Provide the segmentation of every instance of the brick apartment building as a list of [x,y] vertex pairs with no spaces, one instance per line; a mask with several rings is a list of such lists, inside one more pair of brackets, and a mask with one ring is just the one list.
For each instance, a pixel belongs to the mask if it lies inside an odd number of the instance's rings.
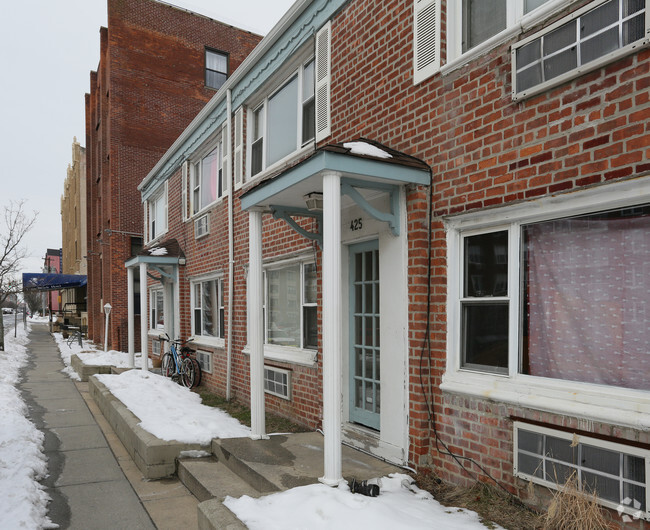
[[[44,260],[43,272],[49,274],[57,274],[62,272],[62,249],[51,249],[47,248],[45,253]],[[50,290],[45,293],[44,303],[43,305],[44,311],[54,314],[58,313],[61,309],[61,295],[62,291],[56,290]]]
[[85,96],[86,116],[88,248],[88,313],[90,338],[100,342],[104,341],[103,305],[109,302],[112,306],[109,344],[111,348],[127,350],[127,281],[124,262],[142,246],[142,205],[136,187],[154,164],[201,109],[227,77],[239,66],[261,37],[172,5],[152,0],[107,0],[108,27],[100,29],[101,49],[98,69],[90,75],[90,93]]
[[[75,137],[72,144],[72,161],[68,166],[61,203],[62,239],[62,273],[66,274],[87,276],[87,220],[86,181],[86,157],[85,148],[81,146]],[[87,327],[86,300],[87,287],[84,286],[62,290],[62,310],[72,313],[79,319],[79,324]]]
[[648,352],[650,233],[650,14],[643,0],[484,0],[480,2],[368,0],[305,0],[297,2],[139,184],[145,206],[145,248],[125,265],[133,271],[153,272],[142,300],[150,309],[141,335],[155,358],[159,332],[194,339],[206,387],[251,403],[253,436],[263,437],[265,407],[325,433],[325,483],[340,480],[340,440],[417,469],[431,468],[443,479],[463,484],[493,480],[528,502],[543,504],[548,492],[572,472],[597,493],[604,506],[650,515],[650,388]]

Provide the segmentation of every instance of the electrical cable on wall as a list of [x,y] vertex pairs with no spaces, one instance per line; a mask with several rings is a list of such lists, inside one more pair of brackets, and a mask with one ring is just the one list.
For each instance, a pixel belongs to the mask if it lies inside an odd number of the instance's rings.
[[[427,356],[429,379],[429,387],[431,383],[431,344],[430,340],[431,304],[431,278],[432,242],[433,194],[433,185],[429,185],[428,204],[428,238],[427,271],[428,276],[427,287],[427,298],[426,321],[425,335],[420,355],[419,370],[419,379],[420,385],[427,409],[429,421],[434,433],[436,444],[436,449],[439,454],[452,457],[461,469],[471,478],[478,481],[478,476],[469,471],[460,460],[464,460],[473,463],[487,477],[519,504],[522,504],[520,500],[511,493],[482,466],[473,458],[460,455],[453,453],[445,442],[440,438],[437,427],[435,417],[435,411],[433,401],[429,402],[429,394],[432,394],[431,388],[426,389],[422,374],[425,352],[429,355]],[[442,446],[444,450],[439,447]]]

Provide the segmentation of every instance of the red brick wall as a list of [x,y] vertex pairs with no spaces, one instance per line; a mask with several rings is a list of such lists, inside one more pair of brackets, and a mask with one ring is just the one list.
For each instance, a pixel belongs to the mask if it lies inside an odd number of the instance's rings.
[[[91,74],[91,93],[86,99],[88,209],[89,289],[88,294],[89,336],[96,341],[103,342],[103,319],[100,302],[112,304],[109,347],[127,351],[127,277],[124,263],[131,255],[131,235],[143,232],[142,205],[137,186],[169,147],[215,92],[204,85],[204,51],[206,46],[229,53],[230,71],[234,71],[259,41],[261,37],[199,15],[151,0],[108,0],[108,28],[101,31],[102,46],[98,74]],[[106,229],[114,230],[110,236]]]
[[[353,1],[332,22],[332,137],[326,142],[345,141],[361,135],[424,160],[432,167],[432,267],[427,271],[427,189],[412,189],[407,193],[409,250],[410,462],[418,467],[431,462],[443,478],[467,483],[467,477],[451,458],[437,452],[424,398],[432,391],[439,436],[461,456],[474,458],[513,492],[522,486],[512,476],[512,427],[509,415],[534,418],[542,414],[479,400],[443,395],[438,389],[446,364],[446,241],[440,216],[500,205],[635,176],[650,171],[650,50],[637,51],[600,69],[517,104],[511,100],[510,40],[462,67],[414,85],[412,66],[412,2],[386,1]],[[613,432],[625,439],[639,434],[596,424],[593,429]],[[552,424],[574,424],[577,420],[545,414],[542,419]],[[431,281],[430,312],[427,316],[427,280]],[[430,344],[424,343],[427,328]],[[477,468],[469,464],[471,471],[478,474]],[[446,29],[443,19],[443,44]]]
[[[186,265],[181,267],[180,296],[180,337],[186,338],[192,335],[190,297],[190,278],[211,273],[220,273],[223,283],[225,306],[225,324],[227,328],[229,307],[227,299],[229,287],[228,266],[228,197],[223,199],[208,210],[210,231],[208,235],[196,240],[194,236],[194,218],[182,223],[181,194],[181,171],[177,170],[169,179],[169,230],[161,239],[176,238],[186,256]],[[242,191],[236,191],[234,201],[234,293],[232,309],[233,326],[231,397],[248,403],[250,397],[250,368],[249,355],[243,352],[247,342],[247,293],[246,288],[249,244],[248,237],[248,212],[242,212],[239,199]],[[268,361],[264,364],[292,371],[292,400],[288,401],[272,395],[266,395],[266,409],[312,428],[320,427],[322,412],[321,367],[320,358],[316,367],[304,367],[289,363]],[[263,227],[263,258],[267,259],[303,251],[312,255],[312,243],[295,232],[282,221],[275,221],[269,216],[264,216]],[[226,395],[227,353],[225,348],[213,348],[195,344],[194,348],[213,353],[213,374],[203,372],[202,385],[222,395]],[[319,249],[315,254],[319,264],[321,257]]]

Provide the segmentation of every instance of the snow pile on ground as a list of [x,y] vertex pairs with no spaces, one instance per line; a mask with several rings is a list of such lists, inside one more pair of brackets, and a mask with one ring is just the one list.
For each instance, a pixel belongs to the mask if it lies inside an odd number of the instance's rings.
[[[130,361],[128,353],[112,350],[105,352],[101,350],[97,350],[90,353],[82,352],[78,354],[80,358],[85,365],[102,366],[115,366],[121,368],[128,368]],[[136,352],[134,356],[135,361],[134,364],[136,368],[141,368],[142,364],[141,352]],[[148,359],[148,364],[149,368],[153,368],[153,364],[151,359]]]
[[[62,333],[57,332],[52,334],[56,341],[63,361],[66,367],[62,371],[68,375],[71,379],[79,381],[80,378],[76,371],[71,367],[71,355],[77,354],[84,365],[101,366],[114,366],[122,368],[129,367],[129,357],[128,353],[112,350],[105,352],[99,349],[90,341],[83,339],[81,347],[77,340],[73,341],[68,344],[68,339],[63,338]],[[140,352],[135,352],[135,367],[141,367],[142,361]],[[151,369],[153,366],[151,359],[148,359],[148,365]]]
[[27,351],[25,345],[28,341],[24,327],[19,325],[15,339],[13,329],[5,335],[5,351],[0,353],[0,416],[2,423],[0,430],[0,500],[0,528],[56,528],[47,516],[47,505],[49,497],[38,480],[47,474],[47,461],[42,452],[43,444],[43,435],[25,416],[29,413],[16,387],[19,371],[27,362]]
[[352,493],[347,485],[343,484],[336,488],[320,484],[304,486],[258,498],[246,496],[237,499],[227,496],[223,503],[251,530],[329,529],[394,528],[407,528],[411,530],[439,528],[447,530],[486,530],[475,512],[441,506],[429,493],[414,486],[409,476],[401,474],[392,474],[381,479],[380,495],[374,498]]
[[233,438],[250,436],[250,429],[237,421],[222,410],[202,405],[199,395],[165,377],[149,372],[138,370],[131,370],[118,375],[100,375],[96,376],[131,412],[141,420],[140,426],[155,436],[163,440],[207,444],[214,438]]
[[31,315],[27,317],[28,322],[40,323],[45,322],[49,322],[49,317],[46,315],[42,315],[39,313],[34,314],[36,315]]

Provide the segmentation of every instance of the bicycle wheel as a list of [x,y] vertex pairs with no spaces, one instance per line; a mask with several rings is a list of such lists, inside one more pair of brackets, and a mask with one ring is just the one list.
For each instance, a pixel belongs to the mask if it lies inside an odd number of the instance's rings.
[[201,368],[199,362],[193,358],[190,358],[194,366],[196,375],[195,378],[194,387],[199,386],[201,382],[202,374]]
[[171,378],[175,371],[175,364],[173,358],[170,353],[165,353],[162,359],[162,374],[163,376]]
[[181,362],[181,366],[180,370],[181,374],[181,382],[185,387],[189,388],[193,388],[196,384],[196,371],[194,363],[193,364],[192,359],[186,358]]

